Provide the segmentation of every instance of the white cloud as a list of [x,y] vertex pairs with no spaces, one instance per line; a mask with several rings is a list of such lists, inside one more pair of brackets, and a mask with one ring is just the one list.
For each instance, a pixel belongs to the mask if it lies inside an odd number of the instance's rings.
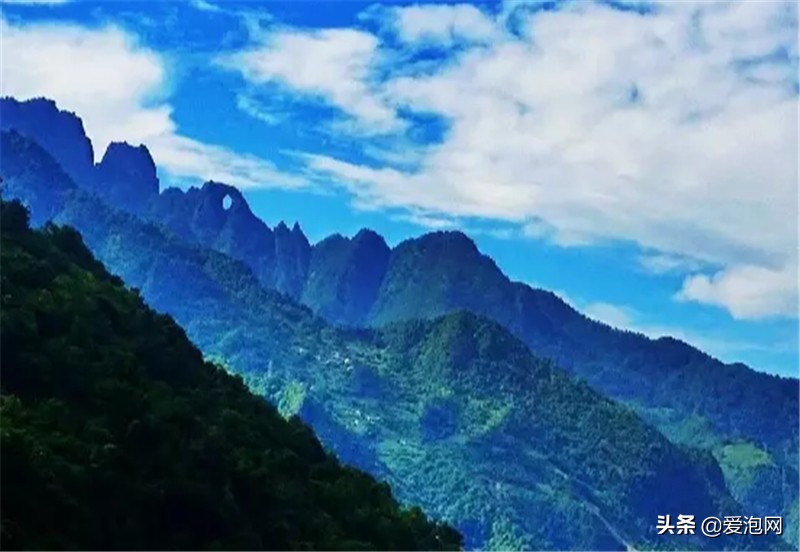
[[657,254],[641,255],[638,260],[641,268],[647,273],[660,275],[661,274],[676,273],[699,270],[703,263],[693,259],[678,255],[671,254],[655,253]]
[[[3,45],[3,94],[22,98],[45,96],[57,100],[61,107],[74,111],[84,117],[84,122],[96,145],[97,155],[101,155],[108,143],[115,139],[127,138],[140,141],[147,137],[171,131],[172,124],[168,107],[157,100],[163,93],[165,69],[159,57],[153,52],[137,47],[129,35],[114,26],[93,32],[77,26],[53,24],[17,25],[0,20]],[[149,107],[143,106],[143,98],[150,98],[156,101]]]
[[240,188],[265,187],[298,188],[306,185],[305,180],[297,176],[285,174],[276,170],[272,164],[256,156],[240,154],[223,147],[204,143],[176,134],[166,134],[151,138],[148,144],[159,167],[164,167],[172,175],[179,178],[210,180],[226,183]]
[[220,13],[224,11],[220,6],[210,2],[206,0],[189,0],[189,4],[196,9],[202,11],[213,13]]
[[223,147],[200,142],[180,134],[171,115],[171,107],[167,102],[168,88],[167,63],[158,53],[140,45],[132,35],[116,26],[91,29],[76,25],[55,23],[17,24],[0,19],[3,51],[2,94],[22,99],[44,96],[55,100],[60,108],[76,112],[82,119],[95,148],[95,157],[100,158],[110,142],[116,140],[147,144],[159,167],[175,178],[198,180],[218,178],[238,186],[302,186],[301,179],[281,174],[266,160],[240,155]]
[[239,109],[250,116],[263,122],[269,125],[276,125],[283,121],[284,117],[279,113],[270,111],[261,106],[257,100],[244,93],[237,94],[236,104]]
[[[279,32],[267,50],[264,73],[302,91],[314,90],[366,125],[381,130],[394,118],[386,111],[393,108],[441,117],[448,125],[441,143],[426,144],[419,166],[412,170],[386,163],[365,165],[320,155],[307,156],[309,168],[346,186],[362,205],[425,212],[431,216],[484,218],[516,223],[524,232],[565,245],[625,240],[665,258],[684,259],[682,271],[713,264],[735,275],[748,266],[764,269],[750,275],[771,282],[770,271],[798,264],[797,218],[797,5],[793,2],[659,2],[654,13],[645,15],[590,2],[573,2],[553,11],[521,11],[515,15],[515,33],[508,32],[499,16],[491,42],[457,49],[449,60],[412,75],[400,69],[376,83],[374,68],[397,53],[362,31],[329,31],[363,45],[343,57],[357,59],[356,70],[330,70],[330,57],[315,54],[305,57],[300,74],[324,74],[336,89],[290,76],[287,59],[304,48],[278,47],[290,39]],[[760,292],[747,295],[747,309],[736,303],[740,287],[726,287],[726,292],[685,293],[685,298],[723,306],[737,317],[795,314],[796,281],[788,285],[764,283]],[[413,12],[417,26],[406,27],[411,36],[453,36],[454,28],[440,6],[416,6]],[[317,46],[325,31],[292,31],[291,42]],[[380,117],[351,105],[379,105]],[[358,102],[343,101],[342,79]]]
[[271,83],[283,85],[312,96],[324,99],[350,116],[356,121],[364,123],[362,128],[372,133],[394,132],[402,129],[404,124],[391,107],[377,95],[371,83],[372,71],[378,55],[378,39],[371,34],[351,29],[329,29],[309,31],[295,31],[288,28],[265,34],[254,47],[238,52],[221,56],[218,61],[222,66],[241,73],[244,78],[254,85]]
[[19,5],[57,5],[66,4],[72,0],[1,0],[0,5],[4,4]]
[[437,43],[443,45],[450,45],[459,40],[464,40],[482,42],[488,41],[499,36],[499,30],[492,19],[473,5],[465,4],[457,5],[417,5],[394,9],[392,14],[398,34],[402,40],[408,43]]
[[411,223],[417,226],[432,230],[438,230],[450,228],[453,228],[455,225],[454,221],[446,218],[431,216],[424,213],[412,212],[403,215],[397,216],[396,219]]
[[692,275],[685,280],[682,289],[677,295],[678,300],[698,302],[726,307],[736,319],[755,319],[775,315],[798,316],[798,298],[797,294],[798,274],[796,265],[776,270],[758,266],[744,265],[737,265],[710,276],[700,274]]

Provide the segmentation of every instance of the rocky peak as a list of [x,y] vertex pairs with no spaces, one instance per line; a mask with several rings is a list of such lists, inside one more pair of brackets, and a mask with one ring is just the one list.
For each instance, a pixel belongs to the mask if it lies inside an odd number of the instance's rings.
[[465,261],[482,257],[482,255],[473,241],[461,231],[435,231],[416,238],[404,241],[395,248],[396,253],[415,252],[430,258],[440,260],[449,259],[455,261]]
[[59,163],[66,173],[80,186],[92,188],[94,184],[94,154],[91,142],[85,132],[81,119],[73,113],[60,110],[54,101],[43,98],[38,98],[20,101],[10,97],[0,98],[0,128],[7,130],[13,129],[23,136],[36,142]]
[[471,238],[462,232],[457,230],[450,230],[446,231],[438,231],[427,234],[419,240],[425,243],[446,247],[452,247],[467,250],[478,251],[477,247]]
[[276,261],[275,288],[294,297],[299,297],[305,284],[311,253],[311,245],[297,223],[291,231],[285,223],[281,221],[274,229],[275,239],[275,255]]
[[235,204],[243,204],[247,207],[247,203],[241,193],[236,187],[215,181],[206,181],[203,185],[200,191],[203,196],[219,203],[220,207],[224,207],[223,203],[227,196],[231,201],[230,208]]
[[97,166],[97,182],[96,190],[99,195],[114,205],[133,212],[141,212],[147,203],[159,194],[159,183],[155,164],[147,148],[143,145],[136,147],[124,142],[114,142],[109,145],[101,161]]
[[353,243],[358,247],[362,247],[372,251],[383,251],[385,250],[388,255],[389,248],[382,236],[376,232],[370,229],[365,228],[360,230],[352,239]]
[[[231,241],[220,249],[237,257],[233,250],[254,240],[259,241],[262,233],[271,233],[267,227],[252,213],[245,199],[237,188],[218,182],[208,181],[199,189],[194,188],[191,193],[193,198],[190,202],[191,208],[192,226],[195,232],[202,242],[213,246],[216,241],[224,237],[226,242]],[[237,245],[236,241],[243,241]]]

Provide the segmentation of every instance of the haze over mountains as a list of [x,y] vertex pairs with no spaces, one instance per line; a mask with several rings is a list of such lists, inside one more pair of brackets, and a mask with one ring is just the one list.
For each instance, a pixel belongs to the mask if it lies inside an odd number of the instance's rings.
[[[652,535],[656,516],[665,513],[786,515],[788,528],[797,517],[798,381],[756,372],[741,364],[726,365],[673,338],[653,340],[590,320],[549,292],[513,282],[461,232],[436,232],[389,247],[379,235],[366,229],[351,238],[335,235],[311,246],[298,225],[269,227],[255,216],[238,190],[212,181],[197,189],[160,191],[155,166],[146,149],[115,142],[96,166],[90,142],[75,115],[59,111],[52,101],[1,102],[3,195],[24,199],[36,224],[52,219],[75,226],[98,257],[156,308],[173,315],[207,356],[214,354],[287,413],[299,413],[342,458],[388,480],[401,499],[413,501],[459,527],[470,547],[597,548],[651,545],[685,547],[679,540],[668,544]],[[696,546],[728,547],[724,539],[693,541]],[[341,331],[330,325],[381,329]]]

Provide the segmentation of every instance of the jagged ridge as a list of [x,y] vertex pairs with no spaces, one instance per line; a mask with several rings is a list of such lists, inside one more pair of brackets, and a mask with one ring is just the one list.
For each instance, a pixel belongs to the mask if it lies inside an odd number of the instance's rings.
[[[718,455],[737,495],[756,511],[767,514],[796,505],[797,457],[797,381],[757,373],[741,364],[726,365],[675,339],[650,340],[644,336],[618,331],[584,317],[553,294],[510,281],[487,256],[482,256],[470,239],[460,233],[439,232],[404,242],[391,250],[380,237],[366,230],[352,239],[334,236],[311,247],[296,224],[291,232],[283,224],[273,231],[253,214],[237,190],[210,182],[199,189],[164,191],[143,216],[166,226],[187,240],[211,247],[248,264],[262,284],[300,299],[331,322],[349,325],[372,325],[413,318],[437,316],[461,308],[494,318],[537,352],[554,359],[610,396],[629,403],[676,441],[707,447]],[[737,478],[741,466],[725,463],[736,457],[725,452],[741,442],[767,454],[769,461],[756,465],[754,477]],[[233,198],[231,209],[223,210],[222,201],[226,195]],[[753,483],[766,492],[752,493]]]

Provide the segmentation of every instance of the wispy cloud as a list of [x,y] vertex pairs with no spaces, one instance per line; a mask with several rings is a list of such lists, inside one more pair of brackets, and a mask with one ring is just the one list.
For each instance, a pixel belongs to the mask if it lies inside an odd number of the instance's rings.
[[196,9],[202,11],[214,13],[220,13],[224,11],[219,5],[210,2],[206,0],[188,0],[190,5]]
[[284,120],[283,114],[265,109],[258,101],[246,93],[238,93],[236,99],[236,104],[239,109],[248,115],[260,121],[269,125],[274,125],[278,124]]
[[[565,246],[619,240],[635,243],[658,256],[648,260],[649,268],[679,271],[690,276],[678,298],[727,308],[736,317],[796,316],[797,283],[786,284],[798,260],[797,223],[797,3],[788,2],[654,2],[649,9],[618,9],[603,2],[567,2],[554,9],[509,6],[494,15],[466,6],[421,5],[388,10],[395,24],[380,27],[391,38],[356,29],[279,29],[233,57],[251,83],[280,81],[282,85],[324,99],[359,124],[338,130],[383,133],[412,123],[403,112],[438,117],[448,128],[439,141],[424,144],[423,158],[412,170],[392,164],[388,156],[382,165],[315,155],[307,158],[310,169],[338,181],[357,197],[359,205],[424,212],[441,218],[475,217],[511,222],[537,236]],[[452,49],[446,59],[415,73],[386,63],[401,56],[403,46],[420,41]],[[758,293],[745,293],[731,282],[744,273],[763,282]]]
[[219,179],[241,187],[261,186],[296,187],[304,185],[303,178],[281,173],[267,160],[237,153],[223,146],[197,141],[178,132],[169,102],[169,67],[163,56],[139,43],[134,35],[117,26],[90,28],[77,25],[56,23],[19,24],[0,19],[3,47],[3,94],[23,99],[44,96],[55,99],[60,107],[79,114],[94,145],[96,157],[101,157],[110,141],[121,140],[148,145],[160,169],[176,179],[191,180]]
[[640,266],[645,272],[658,275],[674,273],[685,273],[689,271],[696,271],[703,268],[703,263],[691,258],[673,254],[655,253],[640,256],[638,260]]
[[58,5],[67,4],[73,0],[1,0],[0,5],[6,4],[15,5],[25,5],[29,6],[44,5]]
[[438,230],[452,228],[456,226],[455,222],[451,219],[434,216],[419,212],[411,212],[405,214],[397,215],[395,219],[409,222],[420,227],[432,230]]

